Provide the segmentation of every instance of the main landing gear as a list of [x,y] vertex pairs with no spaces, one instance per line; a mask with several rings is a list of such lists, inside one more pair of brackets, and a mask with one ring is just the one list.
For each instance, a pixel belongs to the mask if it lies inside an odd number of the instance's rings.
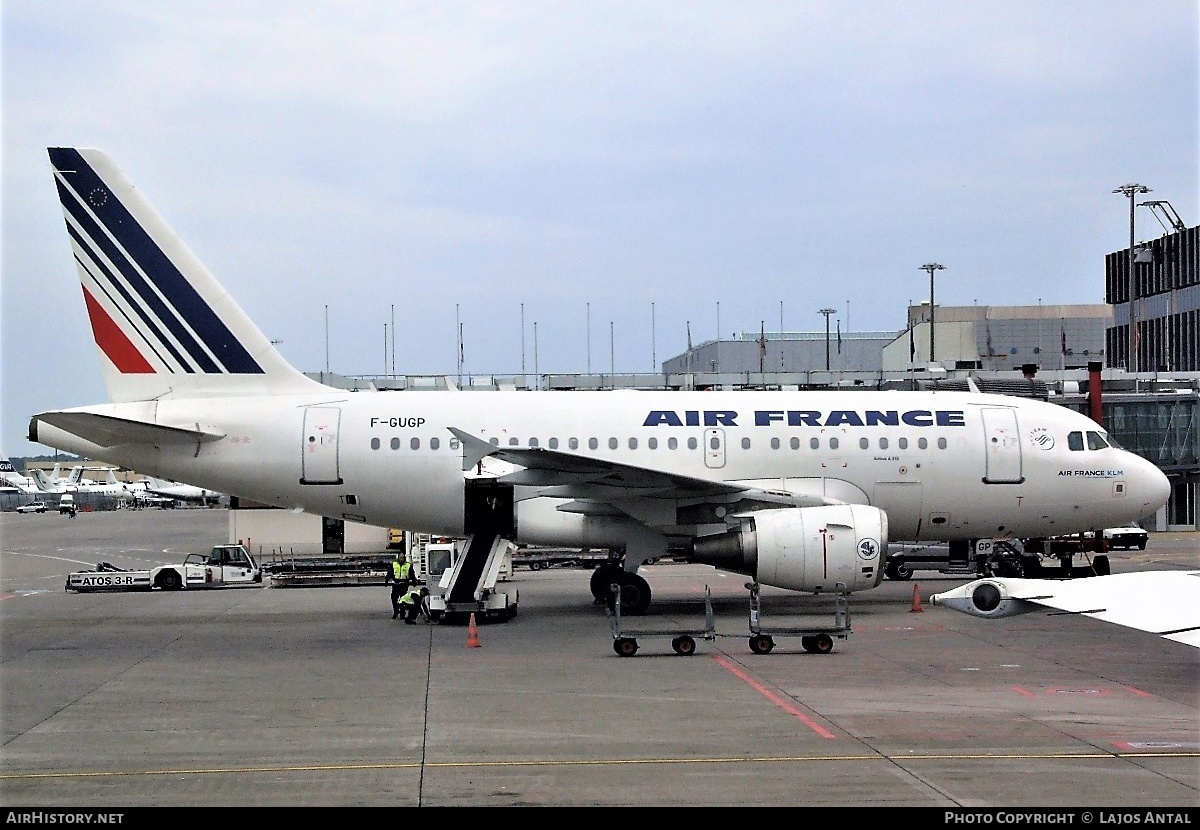
[[615,595],[609,590],[612,583],[620,586],[621,609],[624,615],[644,615],[651,604],[651,590],[647,581],[637,574],[627,572],[619,562],[611,561],[598,566],[590,578],[590,588],[593,596],[598,604],[605,603],[611,612],[615,605]]

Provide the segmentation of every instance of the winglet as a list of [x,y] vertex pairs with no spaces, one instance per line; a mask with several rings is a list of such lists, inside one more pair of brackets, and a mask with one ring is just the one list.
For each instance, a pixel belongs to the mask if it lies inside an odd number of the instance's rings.
[[484,458],[496,452],[499,448],[493,444],[454,427],[448,427],[449,431],[462,443],[463,451],[463,471],[469,470]]

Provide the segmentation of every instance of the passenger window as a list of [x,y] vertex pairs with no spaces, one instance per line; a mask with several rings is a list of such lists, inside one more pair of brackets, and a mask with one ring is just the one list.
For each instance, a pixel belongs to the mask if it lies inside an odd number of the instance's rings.
[[742,449],[747,450],[751,449],[751,441],[749,437],[743,437],[741,441],[741,445]]
[[399,450],[400,446],[400,439],[397,437],[393,437],[390,442],[390,448],[393,450]]
[[710,448],[714,450],[720,449],[720,439],[714,435],[710,440]]
[[860,438],[859,443],[860,449],[866,450],[869,446],[869,440],[866,437]]
[[947,448],[947,441],[944,437],[940,437],[937,442],[938,448],[943,450]]
[[555,437],[551,437],[548,441],[548,445],[550,449],[557,449],[559,445],[559,440]]
[[571,437],[568,442],[569,449],[574,450],[578,449],[579,443],[577,438]]
[[778,437],[773,437],[770,442],[770,445],[773,450],[777,450],[780,449],[780,441]]
[[819,439],[815,437],[810,439],[810,448],[814,450],[819,449]]
[[1068,448],[1072,451],[1082,451],[1084,448],[1082,432],[1074,431],[1068,434]]
[[928,445],[927,439],[923,437],[918,439],[918,448],[922,450],[927,449]]
[[616,450],[619,444],[618,439],[614,437],[610,437],[608,441],[608,446],[610,450]]
[[698,445],[698,440],[694,437],[689,437],[687,443],[688,449],[693,450],[697,449]]
[[450,441],[449,446],[451,450],[455,450],[459,449],[460,444],[458,438],[452,438]]
[[429,440],[429,446],[431,450],[435,450],[439,449],[440,445],[440,438],[434,437]]
[[669,450],[676,450],[678,445],[677,438],[673,437],[669,437],[667,445]]
[[638,445],[637,437],[632,437],[628,439],[628,447],[632,450],[636,450]]
[[529,447],[539,447],[539,439],[535,438],[529,438]]
[[908,439],[903,437],[898,439],[898,448],[903,450],[907,449],[908,445]]
[[1090,450],[1097,450],[1107,448],[1108,444],[1100,433],[1093,431],[1086,432],[1088,448]]
[[831,437],[829,443],[830,449],[834,450],[838,449],[839,445],[839,439],[835,437]]
[[791,449],[795,450],[799,449],[800,443],[798,437],[791,437],[789,444]]
[[497,437],[493,437],[489,439],[491,444],[495,446],[499,446],[499,440]]
[[597,439],[594,437],[588,439],[588,445],[589,449],[594,450],[598,449],[599,444]]
[[653,450],[657,449],[658,443],[656,437],[652,437],[648,439],[647,445],[649,449]]
[[879,439],[879,448],[884,450],[888,449],[889,443],[888,439],[884,437]]
[[376,437],[371,439],[370,445],[372,450],[377,450],[381,448],[381,443],[378,437]]
[[418,450],[420,447],[420,439],[416,437],[410,438],[410,448],[413,450]]

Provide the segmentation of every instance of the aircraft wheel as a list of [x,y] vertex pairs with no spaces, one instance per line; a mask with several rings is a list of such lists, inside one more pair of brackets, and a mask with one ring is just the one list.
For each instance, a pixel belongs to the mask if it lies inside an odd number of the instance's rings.
[[170,591],[182,589],[182,579],[178,571],[172,569],[168,569],[161,572],[158,576],[157,581],[157,585],[164,590]]
[[609,585],[618,579],[618,575],[624,571],[618,562],[607,562],[598,566],[593,573],[590,580],[590,589],[593,596],[597,601],[607,601],[609,594]]
[[[621,609],[623,615],[635,616],[644,614],[650,605],[651,599],[651,590],[645,579],[636,574],[630,574],[620,569],[612,578],[620,587]],[[606,603],[610,611],[615,610],[615,596],[610,592],[606,597]]]
[[613,647],[616,654],[622,657],[630,657],[636,655],[639,646],[634,638],[618,638],[614,640]]
[[532,571],[537,571],[541,570],[542,566],[542,562],[531,562],[529,565],[529,569]]
[[689,656],[695,653],[696,647],[695,641],[692,637],[684,635],[676,638],[672,641],[672,648],[678,654],[684,656]]
[[829,654],[833,649],[833,639],[827,634],[822,633],[817,635],[802,637],[802,646],[806,652],[816,654]]
[[774,647],[773,639],[768,635],[754,635],[749,640],[749,645],[750,649],[753,653],[762,655],[769,654]]

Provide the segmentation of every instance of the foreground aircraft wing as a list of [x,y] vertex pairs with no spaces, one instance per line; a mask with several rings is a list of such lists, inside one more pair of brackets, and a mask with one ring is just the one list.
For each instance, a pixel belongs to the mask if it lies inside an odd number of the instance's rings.
[[1050,609],[1051,614],[1082,615],[1155,634],[1200,649],[1200,571],[1145,571],[1066,580],[1045,580],[1014,578],[984,578],[931,597],[931,602],[978,617],[1000,618]]
[[498,446],[451,426],[450,431],[462,442],[464,453],[463,469],[469,469],[485,457],[492,457],[523,468],[500,478],[504,483],[542,488],[540,495],[612,502],[639,497],[681,500],[704,499],[724,499],[732,501],[747,497],[763,502],[789,507],[827,505],[835,502],[822,496],[767,490],[736,483],[699,478],[537,447],[508,447]]

